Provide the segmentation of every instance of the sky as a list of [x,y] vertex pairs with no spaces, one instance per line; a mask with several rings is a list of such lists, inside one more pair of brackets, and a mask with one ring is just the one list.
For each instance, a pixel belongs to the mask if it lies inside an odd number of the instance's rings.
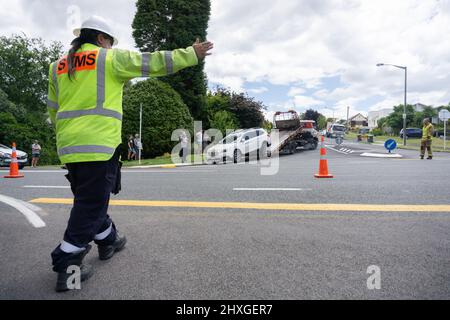
[[[345,119],[350,106],[350,117],[360,112],[365,115],[370,111],[388,108],[403,103],[405,74],[404,70],[389,66],[377,67],[377,63],[393,64],[408,67],[408,104],[420,103],[433,106],[446,105],[450,102],[450,13],[450,0],[228,0],[211,0],[211,14],[208,30],[208,39],[214,43],[213,55],[207,58],[205,69],[211,90],[218,85],[226,87],[238,92],[245,92],[268,107],[266,116],[270,119],[274,112],[292,109],[302,112],[310,108],[317,110],[327,116]],[[73,37],[71,29],[92,14],[100,15],[111,20],[121,48],[136,50],[131,25],[136,9],[134,0],[87,1],[41,0],[0,0],[0,36],[22,32],[29,36],[42,38],[47,41],[61,41],[67,50]]]

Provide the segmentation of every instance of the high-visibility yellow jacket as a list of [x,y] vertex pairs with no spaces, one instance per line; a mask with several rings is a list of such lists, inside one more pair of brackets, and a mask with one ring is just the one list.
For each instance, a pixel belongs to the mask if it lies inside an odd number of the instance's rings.
[[430,122],[429,124],[423,127],[422,132],[423,130],[422,140],[430,140],[432,139],[433,131],[433,126]]
[[62,163],[67,163],[109,160],[117,147],[121,142],[122,114],[122,101],[123,87],[126,82],[137,77],[163,76],[197,64],[198,60],[195,51],[192,47],[170,51],[159,51],[151,53],[140,53],[127,50],[115,49],[106,49],[90,44],[83,44],[75,55],[75,62],[76,72],[71,81],[68,76],[67,55],[50,65],[49,72],[49,81],[47,105],[52,122],[56,124],[56,135],[58,155]]

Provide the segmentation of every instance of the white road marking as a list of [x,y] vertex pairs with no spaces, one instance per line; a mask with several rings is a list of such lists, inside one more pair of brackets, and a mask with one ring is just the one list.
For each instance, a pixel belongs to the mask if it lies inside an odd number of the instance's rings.
[[336,149],[330,146],[326,146],[327,148],[342,154],[346,154],[347,156],[347,153]]
[[233,188],[234,191],[312,191],[312,189],[304,188]]
[[70,189],[70,186],[47,186],[31,185],[26,185],[22,187],[27,188],[39,188],[56,189]]
[[[218,170],[203,170],[205,169],[199,170],[181,170],[177,169],[173,168],[175,169],[154,169],[150,170],[134,169],[129,169],[121,170],[122,173],[187,173],[206,172],[204,173],[210,172],[214,172]],[[36,171],[21,170],[21,174],[22,173],[26,175],[30,173],[50,173],[63,174],[67,174],[67,170],[34,170]],[[9,171],[7,170],[0,170],[0,173],[9,173]]]
[[32,225],[36,228],[41,228],[47,226],[44,222],[29,206],[24,204],[24,201],[9,197],[8,196],[0,195],[0,202],[2,202],[13,207],[22,213]]
[[387,154],[369,153],[364,153],[360,155],[364,157],[386,158],[402,158],[402,155],[398,154]]

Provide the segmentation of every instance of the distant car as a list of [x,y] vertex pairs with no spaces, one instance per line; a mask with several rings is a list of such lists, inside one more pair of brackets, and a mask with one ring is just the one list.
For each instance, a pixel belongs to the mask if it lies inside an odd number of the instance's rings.
[[[2,144],[0,144],[0,167],[7,167],[9,166],[11,162],[12,152],[12,148],[6,146]],[[18,162],[19,169],[22,169],[28,162],[28,157],[27,153],[24,152],[16,149],[16,153]]]
[[[442,129],[438,130],[434,130],[433,136],[439,138],[444,136],[444,130]],[[446,136],[447,138],[450,137],[450,132],[448,129],[446,132]]]
[[362,127],[358,130],[358,134],[365,135],[365,134],[369,134],[371,130],[369,127]]
[[230,134],[216,144],[208,148],[206,152],[206,160],[208,164],[214,164],[231,160],[235,163],[241,162],[244,156],[249,156],[259,154],[260,157],[265,157],[269,156],[269,151],[268,147],[270,144],[270,139],[265,129],[259,128],[238,130]]
[[[409,138],[421,138],[422,136],[422,129],[418,128],[406,128],[406,137]],[[403,138],[403,128],[400,132],[400,137]]]
[[346,129],[345,125],[337,124],[332,124],[328,129],[326,133],[326,136],[329,138],[335,138],[339,136],[344,136],[346,131]]

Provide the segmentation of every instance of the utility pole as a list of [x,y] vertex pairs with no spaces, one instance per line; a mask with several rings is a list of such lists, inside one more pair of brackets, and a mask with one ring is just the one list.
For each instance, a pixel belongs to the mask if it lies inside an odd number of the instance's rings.
[[347,131],[349,130],[349,108],[350,108],[348,105],[347,110],[347,119],[346,123]]
[[140,117],[139,134],[139,143],[140,141],[139,150],[139,164],[141,164],[141,158],[142,142],[142,103],[140,103]]

